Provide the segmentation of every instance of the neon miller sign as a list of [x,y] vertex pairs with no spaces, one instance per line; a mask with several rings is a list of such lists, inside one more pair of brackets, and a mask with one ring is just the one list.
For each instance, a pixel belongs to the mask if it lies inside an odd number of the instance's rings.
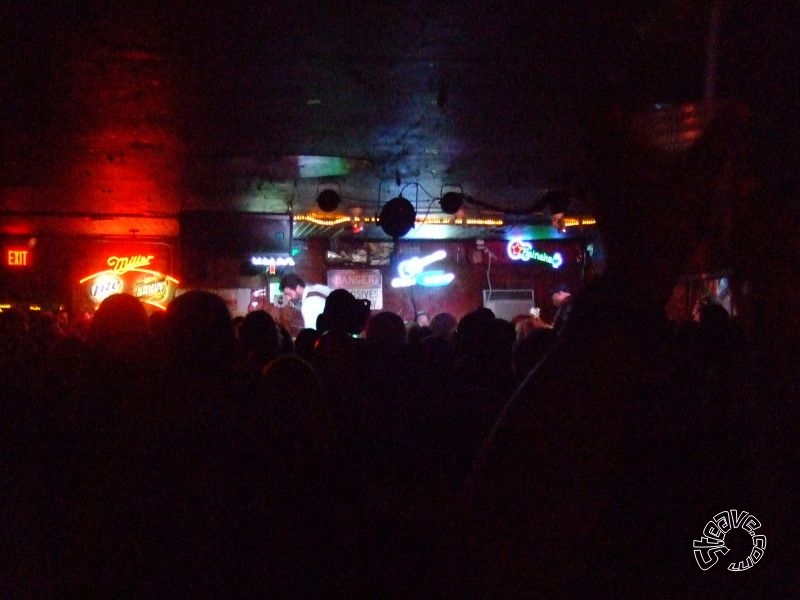
[[132,255],[130,256],[109,256],[106,260],[109,269],[97,272],[80,279],[81,284],[91,281],[91,286],[88,292],[94,302],[99,303],[112,294],[123,293],[128,288],[129,292],[146,303],[162,309],[166,308],[165,303],[170,300],[179,281],[172,277],[161,272],[149,268],[155,256],[151,255]]
[[507,249],[507,254],[510,259],[515,260],[521,260],[526,262],[530,260],[547,263],[551,265],[553,269],[557,269],[564,263],[563,258],[560,252],[556,252],[551,255],[546,253],[535,250],[530,242],[515,239],[508,242]]
[[109,256],[106,262],[114,273],[121,274],[147,266],[149,266],[154,258],[153,254],[148,256],[138,255],[126,257]]

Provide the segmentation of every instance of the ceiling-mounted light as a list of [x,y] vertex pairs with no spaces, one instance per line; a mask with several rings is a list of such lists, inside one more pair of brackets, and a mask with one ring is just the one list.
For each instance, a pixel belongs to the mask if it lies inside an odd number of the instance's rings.
[[339,193],[332,189],[323,189],[318,195],[316,201],[320,209],[324,212],[334,212],[341,202],[341,197]]
[[568,207],[570,202],[570,198],[567,192],[559,189],[555,189],[547,192],[536,201],[532,208],[532,212],[545,212],[552,214],[564,213]]
[[[443,212],[447,214],[456,214],[461,209],[468,198],[463,192],[463,188],[459,185],[443,185],[440,194],[439,203]],[[449,191],[445,193],[443,191],[445,187],[454,187],[458,189],[458,191]]]
[[455,214],[463,206],[464,196],[461,192],[454,192],[450,191],[442,195],[439,202],[443,212],[449,214]]
[[567,230],[563,211],[552,215],[551,220],[552,226],[560,233],[566,233]]
[[406,199],[400,195],[388,201],[381,210],[379,216],[379,222],[380,226],[386,234],[395,239],[402,237],[408,233],[414,226],[416,217],[416,212],[412,204]]

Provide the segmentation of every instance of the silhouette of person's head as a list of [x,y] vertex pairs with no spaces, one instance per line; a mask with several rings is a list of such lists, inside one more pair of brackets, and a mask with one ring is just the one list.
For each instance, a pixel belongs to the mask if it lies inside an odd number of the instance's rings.
[[30,330],[28,315],[20,310],[15,308],[0,310],[0,340],[4,339],[13,340],[28,335]]
[[197,290],[191,290],[177,297],[168,306],[165,325],[166,350],[173,366],[181,371],[210,374],[223,372],[231,366],[234,358],[235,340],[231,317],[227,306],[222,298],[210,292]]
[[396,313],[389,311],[385,311],[370,317],[366,324],[365,337],[368,343],[372,346],[378,348],[395,350],[403,347],[406,342],[406,330],[405,325],[401,317]]
[[273,318],[265,310],[257,310],[249,313],[245,316],[238,329],[239,335],[239,339],[246,351],[249,351],[258,349],[267,351],[273,355],[277,354],[280,344],[280,335],[279,330]]
[[369,314],[369,303],[355,298],[352,293],[344,289],[334,289],[326,299],[324,311],[320,316],[317,329],[321,331],[329,331],[333,330],[347,332],[353,334],[358,334],[364,330]]
[[440,312],[433,316],[430,321],[429,326],[434,335],[448,340],[457,327],[458,321],[454,315],[446,312]]
[[294,347],[295,355],[311,363],[311,359],[314,347],[321,334],[318,330],[311,328],[303,328],[298,333],[294,341]]
[[474,352],[485,346],[491,332],[495,319],[494,312],[485,307],[480,307],[463,316],[459,322],[455,333],[457,350],[460,354]]
[[96,311],[92,320],[88,334],[88,344],[98,347],[109,348],[122,345],[131,340],[145,338],[150,334],[150,326],[147,314],[141,301],[132,295],[125,293],[120,293],[109,296],[103,300]]

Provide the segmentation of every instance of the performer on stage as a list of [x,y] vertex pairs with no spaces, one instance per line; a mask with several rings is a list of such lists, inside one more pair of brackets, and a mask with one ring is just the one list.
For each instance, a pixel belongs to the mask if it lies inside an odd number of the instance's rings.
[[317,317],[323,312],[326,300],[331,291],[330,287],[320,284],[311,284],[307,285],[303,279],[295,273],[290,273],[283,276],[280,281],[279,287],[285,298],[294,305],[299,308],[302,313],[305,327],[315,329],[317,324]]

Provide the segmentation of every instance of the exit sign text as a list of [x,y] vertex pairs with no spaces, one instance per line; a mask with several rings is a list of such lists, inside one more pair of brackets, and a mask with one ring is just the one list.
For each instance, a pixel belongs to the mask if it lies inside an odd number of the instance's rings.
[[20,268],[29,267],[32,265],[32,254],[29,248],[6,248],[5,255],[5,262],[8,267]]

